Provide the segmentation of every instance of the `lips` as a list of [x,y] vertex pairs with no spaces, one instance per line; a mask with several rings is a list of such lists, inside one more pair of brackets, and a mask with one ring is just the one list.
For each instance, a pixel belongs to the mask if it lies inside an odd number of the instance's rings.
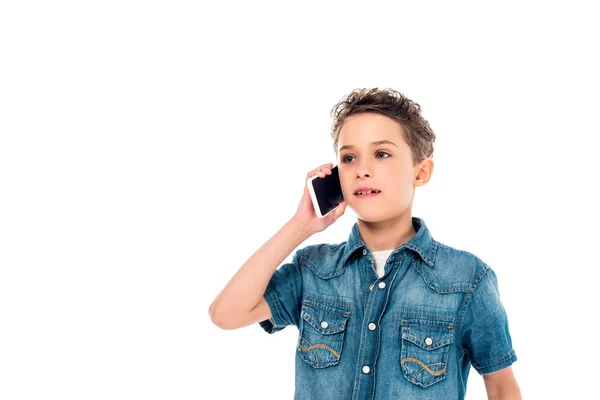
[[373,196],[381,192],[380,190],[373,188],[365,187],[361,187],[354,191],[354,195],[361,197],[369,196]]

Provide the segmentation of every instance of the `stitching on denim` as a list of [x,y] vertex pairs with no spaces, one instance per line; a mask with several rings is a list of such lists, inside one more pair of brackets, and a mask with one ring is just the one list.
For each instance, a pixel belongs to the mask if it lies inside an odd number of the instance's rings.
[[[271,287],[267,287],[266,294],[269,299],[274,306],[276,315],[271,311],[273,321],[275,322],[275,316],[280,321],[286,322],[283,318],[283,314],[279,303],[279,299],[276,295]],[[277,329],[284,327],[286,325],[278,325],[274,323],[272,328]],[[269,302],[266,303],[269,305]]]
[[315,303],[311,303],[310,301],[306,300],[302,303],[307,306],[317,308],[326,312],[336,314],[341,316],[345,318],[349,318],[350,312],[339,312],[332,310],[328,308],[324,308]]
[[[395,281],[402,267],[402,263],[395,268],[394,274],[390,273],[389,285],[389,289],[386,293],[385,297],[385,301],[383,305],[383,313],[379,315],[379,319],[377,320],[377,324],[381,327],[381,321],[389,304],[389,300],[393,293],[392,288],[394,287]],[[377,378],[376,374],[378,357],[377,356],[373,362],[373,377],[368,380],[369,387],[369,391],[371,394],[371,398],[375,398],[376,394],[376,384]],[[382,330],[377,328],[375,339],[376,339],[376,354],[380,354],[380,346],[381,340]],[[409,257],[408,255],[394,261],[396,263],[403,260]],[[407,264],[407,270],[410,266],[410,263]]]
[[[411,325],[425,326],[434,327],[444,329],[449,329],[447,330],[453,329],[453,325],[447,325],[431,324],[419,322],[420,323],[414,323]],[[411,326],[410,321],[405,320],[401,320],[400,326]]]
[[435,262],[437,254],[438,242],[432,239],[432,245],[430,251],[431,257],[430,255],[432,265],[435,265]]
[[[318,277],[326,280],[342,275],[345,271],[346,263],[344,262],[340,264],[338,259],[338,262],[333,269],[331,274],[327,275],[320,269],[318,265],[313,263],[311,258],[303,252],[301,255],[304,266],[305,265]],[[317,245],[312,245],[305,248],[313,247],[317,248]],[[338,247],[345,244],[342,243],[341,245],[332,245]],[[326,244],[325,246],[333,246]]]
[[426,313],[415,311],[409,311],[401,309],[400,309],[396,311],[397,313],[400,312],[407,314],[427,315],[430,316],[441,318],[445,318],[454,319],[454,316],[444,315],[434,314]]
[[[338,359],[340,358],[340,354],[330,347],[324,344],[317,344],[313,345],[304,338],[301,338],[309,343],[309,346],[307,347],[302,346],[299,342],[297,346],[304,351],[307,351],[312,350],[316,348],[323,348],[329,351]],[[318,357],[317,359],[317,365],[318,363]],[[315,352],[315,357],[316,355],[316,350]]]
[[459,292],[463,292],[468,291],[470,285],[466,284],[458,284],[451,286],[434,286],[432,281],[421,267],[419,263],[415,263],[415,267],[425,282],[430,288],[438,293],[450,293],[458,291]]
[[[371,315],[375,301],[372,301],[370,305],[369,311],[365,313],[365,317],[364,318],[365,322],[369,320],[369,316]],[[365,352],[367,346],[361,346],[363,347],[361,357],[360,356],[361,364],[364,359]],[[362,338],[368,335],[368,330],[364,330],[362,335],[361,333],[361,343],[364,343]],[[359,379],[358,382],[357,393],[361,392],[360,391],[360,384],[362,380],[363,379]],[[375,292],[374,296],[378,296],[378,292]],[[373,264],[373,260],[371,256],[371,264]]]
[[[317,352],[318,351],[314,350],[314,354],[316,359],[316,365],[314,366],[318,367],[319,364]],[[301,340],[305,340],[309,345],[309,346],[313,346],[312,345],[309,341],[302,337],[301,336]],[[301,350],[302,348],[302,347],[298,341],[298,346]]]
[[[449,346],[452,342],[449,338],[439,339],[431,343],[433,344],[423,346],[423,340],[410,334],[411,333],[406,333],[406,337],[403,336],[403,340],[407,340],[412,343],[420,347],[424,347],[430,350],[437,349],[441,347]],[[450,334],[450,332],[447,333]]]
[[[428,286],[433,290],[439,293],[465,292],[469,291],[469,283],[461,284],[456,284],[449,286],[434,286],[432,280],[428,279],[424,271],[417,265],[417,269],[422,276]],[[435,251],[434,264],[435,262],[435,258],[437,258],[437,251],[438,247],[444,247],[453,250],[455,250],[451,247],[438,242],[432,239],[434,244],[431,252],[433,253],[435,247]],[[475,256],[479,262],[483,263],[482,260]]]
[[[418,345],[422,347],[423,340],[408,333],[407,334],[405,340],[408,340],[414,343],[415,342],[420,344]],[[446,343],[447,339],[443,340],[437,340],[429,345],[425,345],[429,348],[433,348],[436,346],[440,345],[445,346],[450,343]]]
[[[453,329],[456,327],[454,325],[455,317],[451,316],[432,314],[418,312],[410,312],[405,310],[399,309],[394,311],[394,326],[397,334],[402,334],[402,326],[409,326],[411,322],[418,325],[425,326],[429,326],[438,328],[449,329]],[[402,313],[420,315],[426,315],[435,318],[445,318],[450,319],[450,321],[444,320],[439,320],[440,324],[435,324],[436,321],[429,321],[422,319],[412,318],[414,319],[406,319],[402,318]],[[429,324],[426,322],[434,322],[434,324]],[[451,332],[448,333],[452,334]]]
[[491,366],[501,363],[510,359],[514,356],[514,350],[511,350],[509,353],[505,354],[494,359],[483,363],[477,364],[474,365],[479,369],[489,368]]
[[435,260],[437,252],[437,242],[431,237],[431,241],[428,254],[426,254],[422,251],[420,247],[412,243],[407,243],[406,247],[418,253],[423,260],[430,266],[435,266]]
[[[336,301],[322,298],[307,292],[303,301],[303,303],[309,306],[313,306],[324,310],[336,313],[341,315],[346,316],[350,315],[351,311],[350,312],[351,307],[348,303],[341,301]],[[321,305],[335,309],[331,311],[319,306],[320,305]]]
[[[457,328],[456,333],[457,335],[458,345],[461,350],[463,349],[461,337],[464,326],[463,325],[464,320],[463,320],[466,309],[470,303],[470,301],[473,296],[474,291],[479,287],[479,284],[487,274],[487,273],[490,268],[482,261],[483,268],[475,278],[471,285],[471,286],[465,295],[457,318]],[[469,355],[470,360],[470,352]]]
[[415,379],[424,368],[427,372],[433,376],[439,376],[446,372],[446,367],[441,370],[437,372],[432,371],[429,367],[430,366],[441,365],[445,365],[445,363],[440,362],[431,364],[428,366],[419,360],[414,358],[405,358],[401,360],[401,364],[403,364],[409,362],[413,362],[417,364],[423,368],[413,377],[414,381]]
[[450,286],[442,286],[432,287],[436,292],[441,293],[445,293],[460,292],[464,292],[468,290],[468,284],[456,284],[458,285]]
[[318,293],[310,292],[306,292],[305,297],[311,298],[316,301],[333,305],[339,305],[344,307],[342,308],[347,308],[349,307],[348,302],[346,302],[340,299],[341,300],[334,300],[323,297],[321,297]]
[[343,242],[346,243],[346,250],[343,255],[342,254],[343,260],[342,264],[344,267],[357,250],[364,246],[361,242],[355,245],[353,249],[348,250],[347,243],[348,242]]

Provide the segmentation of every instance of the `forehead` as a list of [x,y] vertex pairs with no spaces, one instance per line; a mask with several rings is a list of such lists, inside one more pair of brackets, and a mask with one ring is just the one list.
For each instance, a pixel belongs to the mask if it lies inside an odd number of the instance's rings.
[[384,115],[377,113],[364,112],[349,116],[344,122],[340,130],[337,146],[338,150],[343,146],[347,146],[362,147],[367,146],[372,142],[384,140],[388,140],[393,142],[400,148],[405,147],[404,130],[401,124],[393,119]]

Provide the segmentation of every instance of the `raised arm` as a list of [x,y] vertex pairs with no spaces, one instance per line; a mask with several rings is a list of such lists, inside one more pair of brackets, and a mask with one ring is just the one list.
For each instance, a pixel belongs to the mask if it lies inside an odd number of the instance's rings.
[[[346,206],[345,201],[333,212],[324,218],[320,219],[316,216],[308,190],[305,183],[304,193],[295,215],[273,236],[246,261],[217,296],[209,307],[209,314],[213,323],[223,329],[236,329],[271,318],[271,313],[264,297],[264,293],[271,277],[286,257],[290,255],[293,250],[313,234],[323,230],[343,214]],[[322,177],[330,173],[331,164],[325,164],[308,173],[307,178],[316,174]]]

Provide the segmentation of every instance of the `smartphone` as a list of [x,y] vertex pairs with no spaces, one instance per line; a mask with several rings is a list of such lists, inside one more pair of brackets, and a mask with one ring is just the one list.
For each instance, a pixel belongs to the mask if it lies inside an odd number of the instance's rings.
[[331,170],[331,175],[325,175],[324,179],[316,175],[307,180],[307,185],[316,214],[319,218],[323,218],[331,212],[344,200],[341,188],[338,167],[336,164]]

